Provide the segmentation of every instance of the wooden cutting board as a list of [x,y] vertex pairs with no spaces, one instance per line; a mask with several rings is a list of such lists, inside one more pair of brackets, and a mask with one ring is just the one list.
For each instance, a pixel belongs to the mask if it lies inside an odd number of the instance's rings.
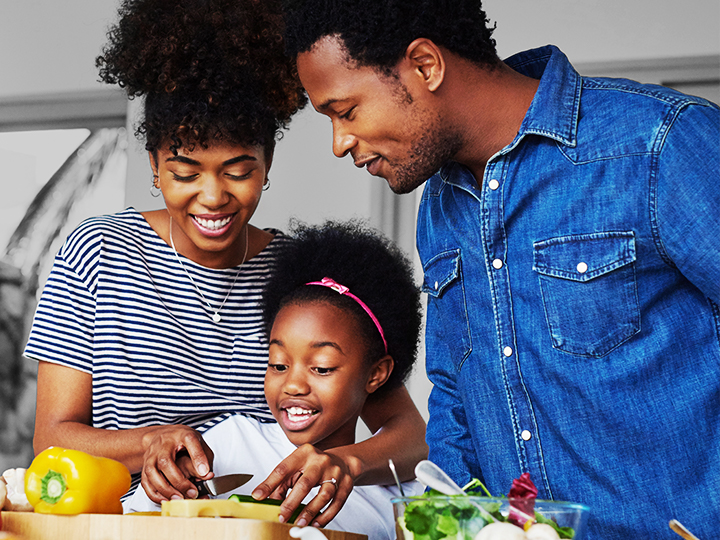
[[[292,525],[250,519],[228,518],[185,518],[175,517],[87,514],[68,516],[37,514],[30,512],[2,512],[2,530],[18,535],[24,540],[242,540],[292,540],[289,534]],[[320,529],[329,540],[368,540],[366,535]]]

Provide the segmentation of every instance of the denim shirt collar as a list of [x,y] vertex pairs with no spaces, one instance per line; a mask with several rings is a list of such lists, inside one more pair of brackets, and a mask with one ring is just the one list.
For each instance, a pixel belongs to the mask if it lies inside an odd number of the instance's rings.
[[519,73],[534,78],[540,78],[540,83],[535,96],[521,126],[518,137],[528,134],[532,134],[549,137],[565,145],[573,147],[577,144],[577,131],[582,80],[563,53],[555,46],[549,45],[544,47],[516,54],[505,61],[507,65]]
[[[510,152],[528,134],[543,136],[553,139],[566,146],[574,147],[577,143],[577,131],[582,80],[565,55],[556,46],[549,45],[516,54],[505,60],[506,64],[519,73],[540,80],[539,86],[518,133],[512,143],[498,153],[503,154]],[[466,175],[457,175],[457,170],[465,167],[455,162],[448,162],[439,171],[440,178],[445,182],[457,185],[466,183],[455,181]]]

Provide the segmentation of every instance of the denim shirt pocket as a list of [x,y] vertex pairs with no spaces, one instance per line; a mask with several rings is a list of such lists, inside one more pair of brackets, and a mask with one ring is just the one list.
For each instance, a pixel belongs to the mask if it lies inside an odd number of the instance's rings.
[[601,358],[640,331],[640,315],[635,272],[636,251],[634,232],[630,232],[607,232],[571,235],[535,242],[533,270],[537,272],[547,322],[553,347],[564,352],[585,357]]
[[472,349],[468,312],[463,280],[460,250],[454,249],[440,253],[429,260],[424,266],[424,278],[421,291],[429,295],[429,303],[436,303],[436,307],[439,314],[439,322],[442,326],[443,332],[443,341],[447,344],[453,364],[459,370]]

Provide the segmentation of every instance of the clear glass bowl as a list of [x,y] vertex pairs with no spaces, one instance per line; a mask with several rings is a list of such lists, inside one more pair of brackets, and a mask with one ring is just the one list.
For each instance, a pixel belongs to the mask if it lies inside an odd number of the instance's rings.
[[[490,521],[483,518],[483,513],[476,505],[493,515],[498,513],[506,520],[510,510],[510,499],[472,496],[466,497],[409,497],[392,499],[398,540],[416,540],[429,537],[423,536],[430,530],[443,532],[442,540],[473,540],[479,532]],[[534,511],[542,516],[538,521],[543,518],[554,521],[558,527],[572,529],[572,540],[584,540],[589,512],[589,508],[581,504],[553,501],[535,500]],[[560,539],[569,537],[559,533]]]

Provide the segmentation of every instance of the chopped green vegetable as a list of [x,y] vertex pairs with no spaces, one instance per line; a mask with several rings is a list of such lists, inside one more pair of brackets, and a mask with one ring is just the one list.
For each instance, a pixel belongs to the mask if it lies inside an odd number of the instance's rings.
[[[284,502],[280,500],[267,498],[262,500],[257,500],[252,497],[248,495],[233,494],[227,499],[233,500],[244,503],[252,503],[279,506]],[[294,523],[298,516],[305,506],[304,504],[300,504],[298,508],[294,511],[289,520],[288,523]]]
[[249,503],[263,504],[270,505],[274,505],[278,506],[282,504],[281,500],[267,498],[262,500],[257,500],[250,496],[246,495],[233,494],[227,499],[234,500],[238,502]]

